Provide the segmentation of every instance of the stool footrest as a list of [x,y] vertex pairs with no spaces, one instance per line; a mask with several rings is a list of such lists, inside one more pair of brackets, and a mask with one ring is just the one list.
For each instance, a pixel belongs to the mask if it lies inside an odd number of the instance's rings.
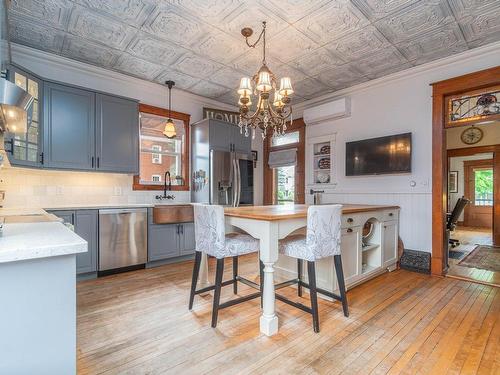
[[285,297],[281,295],[277,294],[275,294],[275,297],[276,299],[292,306],[299,309],[312,314],[312,309],[309,307],[297,302],[292,301]]
[[256,292],[249,295],[234,299],[221,304],[217,307],[220,309],[228,307],[244,302],[248,301],[252,299],[257,298],[261,296],[261,294],[260,292]]

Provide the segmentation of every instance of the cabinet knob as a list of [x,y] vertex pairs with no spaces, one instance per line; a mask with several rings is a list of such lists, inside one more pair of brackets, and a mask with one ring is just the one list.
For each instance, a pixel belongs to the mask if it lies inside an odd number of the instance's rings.
[[391,216],[392,218],[393,214],[392,212],[388,214],[390,215],[388,216]]
[[353,223],[354,219],[353,221],[353,218],[348,218],[347,221],[349,223]]
[[347,231],[347,233],[349,233],[353,232],[352,228],[348,228]]

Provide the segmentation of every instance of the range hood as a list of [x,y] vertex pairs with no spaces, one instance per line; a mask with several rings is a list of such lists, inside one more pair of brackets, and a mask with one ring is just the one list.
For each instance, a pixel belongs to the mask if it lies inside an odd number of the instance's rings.
[[7,66],[11,63],[10,42],[8,26],[8,14],[7,9],[9,2],[4,0],[0,0],[0,24],[1,28],[0,55],[1,70],[0,83],[0,131],[4,132],[8,131],[14,133],[23,133],[27,131],[28,116],[28,112],[32,107],[33,98],[30,94],[7,79]]

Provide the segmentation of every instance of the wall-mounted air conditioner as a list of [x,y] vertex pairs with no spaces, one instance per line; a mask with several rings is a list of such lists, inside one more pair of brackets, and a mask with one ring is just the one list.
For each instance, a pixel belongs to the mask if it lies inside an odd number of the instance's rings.
[[308,108],[303,111],[303,119],[307,125],[313,125],[321,123],[329,120],[342,118],[350,116],[351,112],[351,105],[349,97],[344,97],[314,107]]

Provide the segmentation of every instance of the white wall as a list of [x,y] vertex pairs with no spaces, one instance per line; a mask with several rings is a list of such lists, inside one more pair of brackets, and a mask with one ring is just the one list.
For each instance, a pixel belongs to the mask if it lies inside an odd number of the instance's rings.
[[[432,234],[431,200],[432,154],[432,92],[431,83],[492,67],[499,65],[500,43],[474,50],[404,71],[307,102],[300,106],[303,109],[343,96],[351,96],[352,112],[351,117],[306,127],[306,138],[336,133],[336,144],[337,186],[323,194],[323,202],[383,204],[396,204],[401,207],[400,226],[400,233],[406,248],[431,252]],[[400,175],[364,177],[345,177],[345,142],[350,141],[405,132],[413,132],[412,173]],[[308,202],[312,202],[312,197],[307,195]],[[415,187],[411,186],[411,181],[415,181]]]
[[[88,172],[65,172],[18,168],[5,168],[0,171],[0,190],[6,190],[5,207],[50,207],[86,204],[153,203],[158,192],[141,192],[132,190],[132,176],[128,175]],[[45,78],[76,85],[87,88],[136,99],[142,103],[166,108],[167,89],[161,85],[134,78],[115,72],[22,46],[13,44],[12,49],[13,62]],[[192,123],[202,119],[202,107],[207,107],[234,110],[234,107],[204,97],[173,89],[172,110],[190,114]],[[190,199],[190,192],[175,192],[175,201],[187,203]]]
[[[448,211],[451,212],[456,204],[457,200],[464,195],[465,180],[464,169],[464,161],[478,160],[491,159],[493,158],[493,153],[486,153],[484,154],[479,154],[468,156],[458,157],[454,157],[450,158],[450,171],[458,171],[458,178],[457,193],[448,193],[449,198],[448,203]],[[459,222],[464,220],[464,213],[462,213],[459,218]]]

